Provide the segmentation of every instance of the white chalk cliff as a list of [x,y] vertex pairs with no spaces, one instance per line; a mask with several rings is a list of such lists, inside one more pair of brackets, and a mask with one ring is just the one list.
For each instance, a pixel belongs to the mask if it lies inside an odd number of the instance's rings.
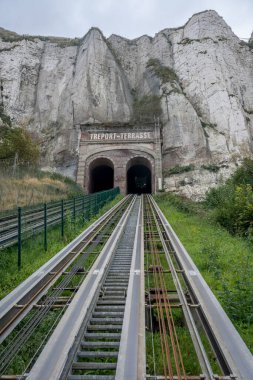
[[[132,40],[115,35],[106,39],[98,29],[93,28],[80,40],[20,36],[0,28],[0,100],[4,106],[4,112],[11,117],[13,125],[19,125],[37,133],[41,140],[44,165],[74,176],[78,158],[78,131],[75,125],[89,121],[106,122],[127,121],[132,118],[134,100],[145,95],[159,95],[162,109],[161,117],[163,140],[163,159],[164,181],[166,189],[177,191],[193,197],[200,197],[209,187],[218,183],[230,174],[243,157],[253,155],[253,37],[246,43],[240,40],[220,16],[214,11],[206,11],[195,15],[183,27],[164,29],[153,37],[145,36]],[[174,167],[191,165],[191,171],[172,174]]]

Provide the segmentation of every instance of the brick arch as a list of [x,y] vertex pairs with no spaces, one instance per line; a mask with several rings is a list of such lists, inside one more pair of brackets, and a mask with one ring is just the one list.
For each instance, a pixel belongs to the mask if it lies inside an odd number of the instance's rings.
[[137,148],[136,144],[130,144],[126,147],[128,148],[124,148],[114,147],[116,148],[108,147],[102,147],[102,144],[101,146],[101,150],[98,154],[97,147],[93,149],[95,150],[93,151],[91,151],[89,155],[86,159],[87,160],[98,155],[105,155],[106,157],[110,157],[107,154],[112,152],[120,150],[121,151],[130,151],[138,155],[138,154],[147,156],[147,157],[155,159],[156,155],[156,153],[152,150],[148,148],[142,146]]
[[150,167],[150,169],[154,169],[155,165],[154,160],[154,158],[148,154],[143,152],[142,153],[137,152],[126,162],[126,166],[127,170],[130,164],[131,166],[131,162],[136,161],[136,163],[139,159],[140,164],[143,159],[147,161],[147,162]]
[[93,154],[88,157],[86,161],[86,168],[90,167],[91,164],[100,159],[102,160],[104,159],[110,162],[110,165],[115,166],[115,163],[112,158],[107,154],[103,154],[106,152],[103,152],[99,153]]
[[94,162],[98,162],[109,161],[114,169],[114,186],[119,186],[123,194],[125,194],[127,190],[126,187],[127,181],[126,177],[127,173],[127,165],[130,165],[132,161],[130,160],[146,160],[149,164],[152,175],[152,191],[154,191],[155,165],[155,161],[154,154],[152,154],[146,150],[140,149],[133,149],[126,148],[122,149],[109,149],[101,150],[101,152],[95,152],[89,155],[86,159],[84,173],[84,186],[88,192],[90,189],[90,168]]

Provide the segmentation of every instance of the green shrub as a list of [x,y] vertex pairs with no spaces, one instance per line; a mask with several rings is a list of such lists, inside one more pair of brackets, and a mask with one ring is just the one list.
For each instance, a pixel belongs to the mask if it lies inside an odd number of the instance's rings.
[[210,189],[206,195],[205,200],[205,205],[209,208],[215,208],[226,204],[227,202],[230,203],[234,201],[234,187],[231,181],[228,181],[227,183],[216,188],[214,188]]
[[236,170],[232,177],[232,180],[235,185],[248,184],[250,184],[253,188],[253,160],[248,158],[245,158],[243,161],[242,165]]
[[34,140],[29,132],[26,131],[21,128],[12,128],[6,125],[0,128],[0,159],[6,160],[16,157],[19,165],[32,165],[36,164],[39,158],[39,151],[38,144]]
[[220,167],[216,165],[212,164],[208,164],[210,165],[203,165],[200,167],[211,172],[218,172],[220,169]]
[[168,170],[165,170],[165,175],[179,174],[184,172],[188,172],[194,170],[195,166],[193,164],[189,164],[191,165],[183,166],[177,165],[174,167]]
[[3,123],[10,127],[11,127],[12,123],[11,124],[11,120],[9,116],[5,114],[3,105],[0,105],[0,117]]
[[235,207],[236,211],[235,220],[235,225],[237,233],[248,236],[249,237],[253,236],[253,195],[252,186],[248,184],[245,185],[237,186],[235,190]]
[[172,81],[178,81],[178,77],[174,70],[171,68],[167,66],[163,66],[159,60],[160,59],[155,59],[153,58],[148,60],[146,67],[149,68],[151,68],[155,73],[161,80],[163,84]]
[[253,235],[253,160],[245,159],[241,167],[239,167],[228,181],[223,185],[211,190],[206,194],[205,205],[208,208],[213,210],[213,216],[216,221],[227,229],[231,233],[240,235],[252,239]]

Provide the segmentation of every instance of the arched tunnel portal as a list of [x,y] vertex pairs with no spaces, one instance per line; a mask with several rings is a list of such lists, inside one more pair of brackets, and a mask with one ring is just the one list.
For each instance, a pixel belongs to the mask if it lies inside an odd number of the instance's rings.
[[126,172],[126,194],[135,194],[152,193],[152,168],[149,160],[143,157],[136,157],[132,159],[127,163]]
[[98,158],[91,162],[91,163],[89,167],[89,193],[92,193],[101,191],[108,190],[114,187],[114,167],[113,162],[106,158]]

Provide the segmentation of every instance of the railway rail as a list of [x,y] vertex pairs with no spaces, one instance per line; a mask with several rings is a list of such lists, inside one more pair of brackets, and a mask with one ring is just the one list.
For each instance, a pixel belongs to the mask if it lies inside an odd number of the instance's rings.
[[[45,293],[49,288],[41,290],[40,295],[30,306],[33,310],[33,314],[15,333],[5,346],[1,354],[0,364],[2,379],[7,378],[9,365],[33,332],[33,327],[39,327],[43,317],[49,309],[59,310],[59,314],[53,324],[55,329],[51,331],[51,335],[31,357],[23,372],[13,377],[17,379],[120,380],[146,379],[155,380],[249,380],[253,378],[253,357],[204,280],[157,205],[152,196],[145,196],[129,196],[104,217],[96,230],[75,241],[75,248],[69,246],[68,251],[79,255],[67,270],[65,265],[49,293]],[[88,270],[84,270],[87,257],[92,256],[96,252]],[[73,285],[72,280],[77,277],[78,281]],[[68,297],[61,296],[68,290]],[[48,273],[55,272],[48,268]]]

